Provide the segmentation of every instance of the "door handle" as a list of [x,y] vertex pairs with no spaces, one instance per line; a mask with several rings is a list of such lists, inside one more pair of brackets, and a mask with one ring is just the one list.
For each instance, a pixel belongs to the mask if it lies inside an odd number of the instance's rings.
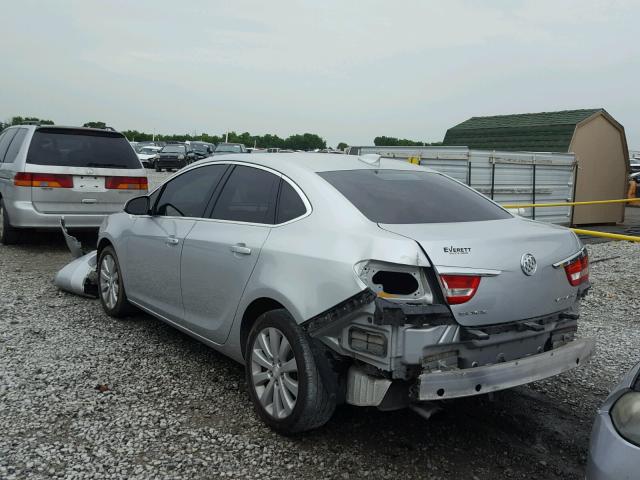
[[243,243],[239,243],[230,247],[230,250],[235,253],[245,255],[250,255],[251,253],[251,249],[245,246],[247,245]]
[[179,243],[179,239],[174,237],[168,237],[165,239],[165,243],[170,246],[176,245]]

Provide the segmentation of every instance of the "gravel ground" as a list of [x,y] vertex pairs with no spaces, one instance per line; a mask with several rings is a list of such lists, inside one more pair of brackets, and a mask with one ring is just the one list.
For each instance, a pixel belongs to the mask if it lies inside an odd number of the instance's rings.
[[598,350],[591,364],[550,380],[496,394],[492,401],[485,396],[447,402],[443,410],[427,422],[410,411],[387,412],[343,406],[325,428],[292,439],[275,435],[254,416],[245,385],[241,366],[144,313],[123,321],[105,316],[97,300],[85,299],[58,291],[51,282],[56,271],[71,260],[59,235],[39,235],[24,246],[0,248],[0,478],[276,478],[478,478],[583,478],[590,427],[597,407],[623,373],[639,360],[640,322],[637,311],[637,273],[640,269],[640,244],[604,243],[590,246],[593,290],[584,301],[580,335],[598,338]]

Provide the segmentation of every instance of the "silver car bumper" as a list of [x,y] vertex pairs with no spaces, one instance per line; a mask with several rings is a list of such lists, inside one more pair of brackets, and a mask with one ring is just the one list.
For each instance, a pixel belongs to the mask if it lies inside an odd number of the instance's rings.
[[20,228],[49,228],[56,229],[60,227],[60,219],[64,216],[66,226],[70,228],[98,228],[109,213],[97,214],[47,214],[41,213],[34,209],[33,204],[27,201],[13,202],[7,203],[6,207],[10,217],[12,226]]
[[470,396],[502,390],[529,383],[562,373],[585,363],[589,360],[595,348],[595,339],[588,338],[574,341],[553,350],[512,361],[480,367],[455,370],[424,373],[419,376],[418,381],[419,390],[418,395],[420,401],[437,400]]
[[599,413],[596,417],[592,433],[586,476],[587,480],[620,480],[636,478],[638,467],[640,463],[640,448],[626,441],[618,434],[613,425],[608,411]]

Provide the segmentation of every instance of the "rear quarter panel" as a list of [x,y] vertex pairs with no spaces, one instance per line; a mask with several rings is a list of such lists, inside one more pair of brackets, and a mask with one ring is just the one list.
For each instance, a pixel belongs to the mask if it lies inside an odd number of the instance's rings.
[[240,324],[245,311],[254,300],[265,297],[275,300],[282,304],[299,324],[351,297],[365,288],[357,279],[354,269],[356,263],[363,260],[376,259],[392,263],[428,266],[428,261],[415,241],[382,230],[367,220],[352,219],[351,215],[326,217],[320,213],[314,212],[310,216],[293,223],[273,228],[262,250],[258,261],[240,302],[231,332],[227,340],[226,350],[240,352]]

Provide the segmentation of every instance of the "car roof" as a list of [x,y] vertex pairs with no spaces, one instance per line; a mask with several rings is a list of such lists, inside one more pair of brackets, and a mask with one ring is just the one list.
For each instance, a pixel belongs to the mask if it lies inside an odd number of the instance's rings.
[[396,159],[380,158],[378,163],[375,160],[377,156],[360,156],[339,154],[308,152],[294,152],[281,154],[277,153],[231,154],[216,157],[212,160],[203,161],[209,163],[231,161],[249,163],[271,168],[285,174],[297,171],[319,172],[345,170],[385,169],[406,170],[415,170],[424,171],[429,169]]
[[93,128],[77,126],[54,125],[46,124],[21,124],[19,125],[13,125],[6,128],[27,128],[33,130],[49,129],[66,130],[80,130],[85,131],[98,132],[102,133],[107,132],[118,135],[124,137],[124,135],[116,130],[108,128],[104,129],[98,128]]

